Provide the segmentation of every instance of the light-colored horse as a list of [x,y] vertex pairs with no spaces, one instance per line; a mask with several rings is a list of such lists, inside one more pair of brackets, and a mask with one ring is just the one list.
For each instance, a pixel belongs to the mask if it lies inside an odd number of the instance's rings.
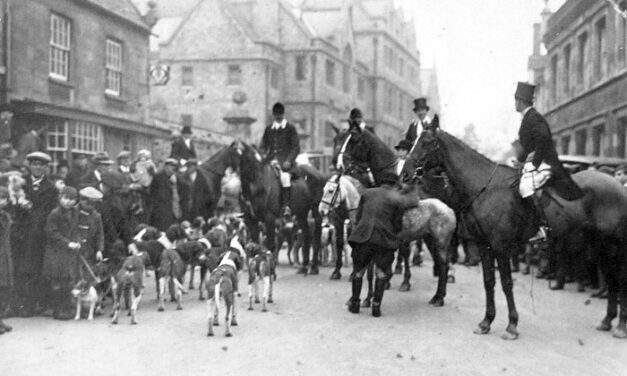
[[[422,199],[418,206],[407,210],[403,217],[403,230],[400,237],[406,241],[424,239],[434,260],[438,278],[438,290],[429,303],[441,307],[444,303],[449,262],[448,251],[451,240],[456,229],[456,216],[452,209],[438,199]],[[364,188],[356,179],[345,175],[335,175],[327,181],[319,207],[320,214],[326,218],[332,211],[340,211],[343,204],[349,218],[354,222],[357,208]],[[409,282],[411,275],[408,262],[406,262],[404,280],[401,286],[402,291],[409,290]],[[417,192],[409,192],[406,194],[417,194]]]

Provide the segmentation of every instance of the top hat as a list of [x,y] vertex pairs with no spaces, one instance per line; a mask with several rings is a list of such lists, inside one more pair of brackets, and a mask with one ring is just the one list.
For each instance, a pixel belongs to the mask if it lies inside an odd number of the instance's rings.
[[404,150],[408,151],[412,149],[413,144],[411,141],[404,139],[403,138],[395,147],[396,150]]
[[38,151],[30,153],[26,157],[26,158],[29,162],[36,161],[46,164],[50,163],[53,159],[49,155],[43,152]]
[[414,106],[413,111],[416,111],[420,109],[424,109],[428,111],[429,111],[429,107],[427,104],[427,99],[423,97],[415,99],[414,100]]
[[533,102],[534,94],[534,92],[536,87],[537,86],[522,82],[518,82],[517,87],[515,94],[515,98],[529,102]]
[[186,125],[182,127],[181,134],[192,134],[192,131],[190,126]]
[[97,165],[109,165],[113,164],[113,160],[110,159],[108,153],[106,152],[97,152],[92,158],[92,162]]
[[274,104],[272,108],[272,114],[275,115],[284,115],[285,111],[285,108],[283,104],[279,102],[278,102]]

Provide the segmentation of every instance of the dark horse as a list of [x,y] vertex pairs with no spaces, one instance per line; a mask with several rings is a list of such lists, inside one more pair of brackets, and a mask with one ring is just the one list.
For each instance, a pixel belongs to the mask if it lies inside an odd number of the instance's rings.
[[[240,198],[247,225],[251,231],[253,239],[259,239],[259,223],[264,222],[267,236],[267,247],[277,256],[275,231],[276,220],[280,215],[280,204],[279,200],[280,184],[276,171],[268,164],[263,162],[261,155],[255,147],[238,141],[236,148],[241,153],[240,170],[242,193]],[[303,245],[302,266],[299,272],[303,273],[318,274],[321,228],[321,218],[317,209],[322,195],[322,191],[326,180],[322,174],[313,167],[305,165],[297,166],[299,176],[292,180],[291,205],[292,214],[297,218],[297,223],[303,234]],[[312,235],[307,218],[311,211],[314,221],[313,242]],[[308,270],[310,249],[313,244],[313,257],[310,269]]]
[[224,177],[226,169],[230,167],[235,170],[239,165],[239,153],[234,147],[226,146],[208,159],[208,160],[201,164],[197,170],[197,175],[192,188],[192,211],[193,217],[201,216],[206,219],[214,216],[216,207],[221,194],[221,182]]
[[[503,290],[508,304],[509,320],[503,339],[516,339],[519,334],[517,329],[518,319],[513,293],[513,284],[509,260],[511,250],[534,234],[536,228],[528,219],[530,215],[517,191],[518,172],[512,168],[494,163],[444,131],[428,129],[422,133],[411,156],[426,170],[443,166],[455,191],[461,195],[466,223],[476,239],[484,244],[481,254],[486,302],[486,313],[475,334],[487,334],[496,315],[494,296],[495,278],[495,260],[498,266]],[[610,176],[594,171],[583,171],[573,175],[573,180],[583,189],[584,197],[574,201],[567,201],[558,196],[552,187],[545,187],[542,198],[546,215],[555,236],[583,231],[602,246],[598,248],[603,272],[606,276],[609,289],[609,297],[606,316],[597,329],[606,331],[611,329],[611,322],[617,315],[617,299],[620,292],[621,307],[619,324],[613,336],[627,338],[627,260],[624,243],[627,239],[627,197],[622,186]]]

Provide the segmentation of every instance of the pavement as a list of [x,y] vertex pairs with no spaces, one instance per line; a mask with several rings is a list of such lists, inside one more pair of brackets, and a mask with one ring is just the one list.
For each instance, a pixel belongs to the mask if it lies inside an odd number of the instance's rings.
[[130,325],[130,318],[122,314],[118,325],[110,325],[110,303],[105,314],[92,321],[55,321],[48,317],[7,319],[14,331],[0,336],[0,376],[40,375],[178,375],[407,375],[411,374],[424,375],[627,375],[627,341],[615,339],[609,334],[594,329],[604,315],[606,301],[590,298],[590,292],[576,293],[574,284],[561,291],[549,291],[546,281],[515,273],[515,296],[520,318],[519,328],[521,335],[517,341],[505,341],[500,338],[507,324],[507,308],[500,284],[496,289],[497,316],[488,335],[474,335],[473,331],[484,314],[484,293],[480,267],[455,266],[456,284],[449,284],[444,307],[436,308],[427,303],[435,292],[437,281],[431,275],[431,263],[412,268],[412,289],[408,292],[397,291],[402,278],[395,274],[391,289],[385,293],[382,308],[383,316],[375,319],[366,308],[356,315],[348,312],[345,303],[350,295],[349,268],[345,267],[340,281],[328,280],[333,268],[321,268],[321,275],[303,277],[281,259],[274,294],[275,302],[265,314],[257,304],[254,311],[247,311],[247,277],[241,276],[240,290],[242,297],[237,300],[239,326],[232,327],[233,337],[224,337],[224,325],[216,327],[216,337],[207,337],[207,303],[198,300],[197,289],[184,295],[182,311],[175,311],[175,303],[166,303],[165,312],[158,312],[153,277],[146,278],[147,287],[138,314],[139,325]]

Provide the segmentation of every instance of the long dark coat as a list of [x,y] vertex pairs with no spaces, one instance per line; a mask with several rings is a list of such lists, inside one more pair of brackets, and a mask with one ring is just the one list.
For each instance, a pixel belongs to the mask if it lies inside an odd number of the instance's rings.
[[417,205],[417,198],[415,197],[401,195],[396,189],[385,184],[380,187],[371,188],[364,191],[361,197],[356,218],[357,223],[348,240],[351,245],[362,244],[367,243],[376,246],[391,249],[398,249],[400,242],[398,235],[402,229],[402,218],[406,208]]
[[171,225],[178,221],[173,211],[173,195],[172,184],[169,177],[164,170],[160,170],[154,177],[150,187],[150,193],[149,198],[151,210],[151,215],[150,224],[161,231],[165,231]]
[[50,213],[58,204],[58,191],[50,180],[45,176],[36,191],[33,187],[31,175],[27,174],[25,178],[25,182],[24,189],[26,197],[32,203],[32,207],[28,210],[20,208],[15,209],[16,216],[12,228],[12,233],[11,240],[13,260],[15,267],[15,273],[39,277],[41,271],[45,250],[44,245],[46,241],[45,227],[47,218]]
[[583,192],[574,182],[559,160],[553,141],[550,128],[544,117],[532,107],[523,117],[519,133],[519,139],[521,146],[521,152],[518,156],[518,161],[523,162],[526,160],[530,153],[534,153],[532,160],[533,166],[538,167],[543,161],[551,166],[554,175],[548,184],[555,186],[559,194],[566,199],[571,200],[576,199],[583,196]]
[[270,161],[275,158],[277,159],[283,169],[284,162],[290,162],[291,166],[293,166],[296,158],[300,152],[300,145],[298,135],[296,129],[289,121],[284,128],[278,129],[272,129],[272,125],[267,126],[265,130],[259,147],[266,153],[266,160]]
[[196,158],[196,154],[194,145],[193,141],[190,141],[190,148],[188,148],[182,136],[180,136],[173,141],[171,147],[171,153],[170,157],[178,160],[183,159],[188,160],[192,158]]
[[4,288],[12,289],[14,281],[14,272],[11,251],[10,235],[11,233],[11,219],[7,212],[3,210],[0,210],[0,291]]
[[71,242],[76,242],[80,241],[78,234],[78,222],[79,210],[77,206],[67,209],[63,208],[59,206],[52,211],[47,219],[45,230],[47,240],[45,244],[45,255],[42,273],[44,278],[53,279],[69,279],[73,281],[78,280],[79,261],[78,256],[78,251],[70,249],[68,244]]

